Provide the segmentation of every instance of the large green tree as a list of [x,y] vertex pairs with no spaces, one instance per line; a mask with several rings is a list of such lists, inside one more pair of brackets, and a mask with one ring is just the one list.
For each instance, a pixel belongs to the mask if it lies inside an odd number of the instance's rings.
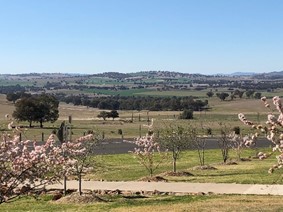
[[109,112],[103,111],[102,111],[96,116],[99,118],[103,118],[103,120],[107,120],[105,119],[109,117]]
[[109,118],[112,118],[114,121],[114,119],[119,117],[119,113],[115,110],[111,110],[113,111],[109,112]]
[[210,98],[215,94],[211,91],[209,91],[205,94]]
[[42,128],[44,122],[54,122],[58,119],[59,115],[59,109],[58,111],[59,103],[59,102],[54,96],[46,94],[43,94],[39,95],[35,95],[33,96],[20,99],[15,105],[15,110],[13,113],[13,117],[18,120],[21,121],[28,121],[30,127],[32,126],[32,122],[36,122],[40,123],[40,127]]
[[186,109],[180,114],[179,118],[182,119],[193,119],[193,111],[191,110]]
[[222,93],[218,93],[216,94],[218,98],[222,101],[224,101],[229,95],[229,94],[225,92],[220,92]]

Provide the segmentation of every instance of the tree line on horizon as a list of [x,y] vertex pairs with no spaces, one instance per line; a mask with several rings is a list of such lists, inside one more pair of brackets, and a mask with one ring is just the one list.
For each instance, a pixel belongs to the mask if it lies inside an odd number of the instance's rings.
[[175,97],[177,96],[169,97],[160,97],[144,96],[140,97],[134,96],[122,96],[96,97],[91,98],[85,95],[80,95],[76,96],[72,95],[68,96],[64,95],[56,95],[59,100],[68,104],[71,103],[75,105],[81,105],[100,109],[115,110],[140,110],[163,111],[181,111],[185,110],[200,111],[204,110],[208,105],[208,100],[204,100],[204,101],[196,99],[192,96],[182,97]]

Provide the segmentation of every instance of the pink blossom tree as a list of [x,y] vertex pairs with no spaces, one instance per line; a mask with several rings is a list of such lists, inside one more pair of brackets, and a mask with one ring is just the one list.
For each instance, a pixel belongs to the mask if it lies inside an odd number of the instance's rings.
[[[62,144],[56,141],[56,136],[52,133],[45,143],[40,145],[37,145],[36,141],[26,140],[20,140],[19,132],[20,134],[22,132],[16,126],[11,134],[6,132],[2,134],[2,138],[0,141],[0,204],[8,201],[20,195],[28,193],[38,188],[41,188],[45,185],[59,182],[63,176],[76,174],[79,178],[79,190],[81,194],[81,176],[90,166],[89,157],[93,150],[94,140],[98,138],[91,134],[87,135],[72,141],[68,141]],[[7,126],[12,131],[11,123]]]
[[240,113],[238,116],[240,120],[241,121],[246,125],[250,127],[254,130],[253,136],[251,136],[251,138],[248,142],[250,143],[255,142],[258,137],[260,134],[264,134],[269,141],[273,144],[272,153],[266,153],[260,152],[259,151],[258,156],[260,159],[264,159],[270,156],[275,152],[279,152],[279,155],[276,156],[277,160],[277,163],[272,166],[267,172],[272,173],[275,169],[282,168],[283,164],[283,130],[282,132],[283,126],[283,108],[281,100],[278,96],[276,96],[272,99],[274,107],[273,109],[268,102],[266,97],[262,97],[261,100],[264,104],[265,107],[269,110],[269,114],[267,116],[267,120],[265,124],[265,126],[260,124],[256,124],[246,118],[244,114]]
[[99,134],[96,134],[92,133],[87,135],[71,141],[68,141],[62,144],[62,150],[63,150],[66,162],[64,165],[65,174],[68,175],[74,175],[78,177],[79,189],[78,188],[80,196],[82,192],[82,185],[81,187],[82,179],[82,175],[86,173],[94,168],[94,161],[91,155],[93,155],[95,148],[102,139],[101,139]]
[[137,145],[133,152],[132,150],[131,152],[141,165],[145,167],[150,177],[152,177],[154,173],[159,167],[166,158],[167,160],[167,154],[165,153],[162,154],[160,150],[160,146],[157,140],[153,131],[153,119],[150,125],[145,125],[143,126],[148,128],[148,131],[145,136],[144,136],[137,138],[133,141],[123,141],[126,142],[132,143]]
[[36,142],[28,140],[24,141],[20,140],[18,135],[11,135],[7,133],[4,133],[0,142],[0,203],[6,202],[14,198],[19,195],[24,194],[33,190],[38,187],[59,181],[61,174],[61,167],[65,160],[61,153],[62,153],[61,148],[55,145],[55,135],[51,134],[44,145],[36,145]]

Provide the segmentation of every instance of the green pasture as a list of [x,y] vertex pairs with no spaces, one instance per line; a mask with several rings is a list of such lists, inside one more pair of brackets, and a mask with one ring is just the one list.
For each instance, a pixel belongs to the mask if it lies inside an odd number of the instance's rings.
[[185,90],[172,90],[166,91],[148,90],[144,90],[146,91],[139,92],[138,95],[151,96],[162,96],[166,97],[171,96],[191,96],[199,98],[202,98],[207,97],[205,93],[203,91]]
[[87,79],[83,82],[89,85],[97,85],[101,86],[106,85],[130,85],[134,84],[125,80],[119,80],[110,78],[102,77],[91,77]]
[[[193,88],[186,90],[174,89],[158,91],[157,89],[148,88],[150,89],[141,89],[119,90],[115,91],[100,89],[98,89],[94,91],[90,89],[84,91],[92,93],[94,92],[107,95],[113,95],[130,96],[134,95],[145,96],[165,96],[163,97],[172,96],[192,96],[198,98],[202,98],[212,99],[207,97],[206,93],[210,91],[214,92],[214,96],[211,98],[219,100],[218,96],[217,98],[215,93],[219,93],[224,92],[231,94],[230,93],[234,91],[227,88],[223,88],[213,89],[209,88],[201,90],[196,90],[198,89]],[[283,89],[275,89],[271,92],[263,91],[255,91],[257,92],[261,92],[263,96],[267,96],[265,97],[271,98],[274,96],[283,96]],[[246,98],[245,94],[242,99],[246,99]],[[231,99],[228,96],[227,100]],[[234,100],[239,100],[239,97]]]
[[35,81],[33,80],[29,81],[13,80],[0,79],[0,85],[3,86],[13,86],[17,85],[26,86],[31,86],[35,84]]
[[[149,88],[141,88],[139,89],[120,90],[114,91],[115,90],[99,89],[85,89],[84,92],[91,93],[95,93],[107,95],[111,95],[130,96],[135,96],[133,95],[140,96],[158,96],[162,97],[175,96],[192,96],[196,98],[208,98],[206,94],[207,92],[211,90],[212,89],[197,90],[193,89],[193,88],[189,90],[178,90],[180,89],[172,90],[158,91],[157,89]],[[229,88],[220,88],[222,89],[217,89],[217,91],[212,91],[216,94],[218,92],[228,92],[228,93],[232,92],[227,89]]]
[[143,93],[147,91],[150,91],[150,89],[140,88],[141,89],[136,89],[120,90],[116,90],[100,89],[86,89],[82,92],[89,93],[93,93],[107,95],[111,95],[116,96],[114,95],[127,96],[144,95]]

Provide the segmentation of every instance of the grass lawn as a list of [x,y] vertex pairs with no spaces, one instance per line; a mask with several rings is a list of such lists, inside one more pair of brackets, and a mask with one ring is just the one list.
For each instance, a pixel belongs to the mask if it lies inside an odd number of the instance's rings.
[[[215,167],[215,170],[196,170],[195,167],[199,165],[198,157],[196,151],[187,151],[183,152],[179,160],[177,160],[177,171],[185,171],[190,172],[194,176],[180,176],[176,177],[168,176],[163,176],[163,175],[164,173],[172,170],[170,154],[166,161],[164,161],[154,174],[156,175],[160,175],[170,181],[181,182],[221,183],[257,184],[283,184],[282,179],[282,170],[277,170],[272,174],[268,174],[268,169],[277,162],[274,154],[266,160],[252,159],[249,161],[237,161],[236,156],[234,151],[230,150],[230,159],[237,162],[237,165],[223,165],[220,150],[215,150],[205,150],[205,164]],[[97,156],[95,160],[101,165],[96,172],[91,173],[86,176],[87,179],[114,181],[127,181],[138,180],[148,175],[146,169],[130,154],[103,155]],[[242,152],[242,157],[245,158],[251,157],[255,155],[255,150],[247,149]],[[258,151],[268,152],[270,149],[262,149]]]
[[185,196],[151,196],[144,198],[133,198],[131,199],[120,196],[113,197],[107,196],[101,197],[107,202],[98,202],[85,204],[63,203],[59,203],[52,201],[50,196],[40,196],[37,200],[31,197],[23,197],[11,203],[5,203],[0,206],[0,211],[69,211],[117,211],[115,212],[124,211],[282,211],[283,209],[282,197],[278,196],[270,196],[238,195],[204,195],[206,196],[198,195],[187,195]]
[[[130,199],[122,195],[114,196],[107,195],[99,196],[106,201],[102,202],[84,203],[76,204],[72,202],[56,202],[51,200],[51,196],[45,195],[41,195],[36,198],[24,196],[9,203],[0,204],[0,211],[97,211],[172,211],[267,211],[282,211],[283,207],[282,196],[254,195],[219,195],[211,194],[209,195],[195,195],[173,196],[169,195],[157,196],[146,196],[142,198],[133,194]],[[191,168],[198,164],[197,161],[196,153],[192,151],[185,152],[177,163],[178,170],[185,170],[191,172],[195,176],[183,177],[172,177],[166,178],[172,181],[203,182],[236,183],[274,183],[281,184],[282,172],[278,171],[271,175],[266,173],[268,168],[275,160],[272,158],[262,161],[254,159],[253,161],[239,162],[238,165],[221,165],[220,160],[220,152],[213,150],[209,150],[206,157],[207,163],[217,168],[217,170],[208,170],[196,171]],[[120,155],[107,155],[96,158],[97,162],[103,162],[103,166],[98,173],[88,175],[85,178],[115,180],[136,180],[146,175],[145,169],[137,163],[130,154],[122,154]],[[162,165],[157,174],[161,172],[167,171],[171,168],[169,163]],[[250,156],[254,151],[248,150],[243,153],[243,156]],[[231,153],[231,157],[235,156]]]

